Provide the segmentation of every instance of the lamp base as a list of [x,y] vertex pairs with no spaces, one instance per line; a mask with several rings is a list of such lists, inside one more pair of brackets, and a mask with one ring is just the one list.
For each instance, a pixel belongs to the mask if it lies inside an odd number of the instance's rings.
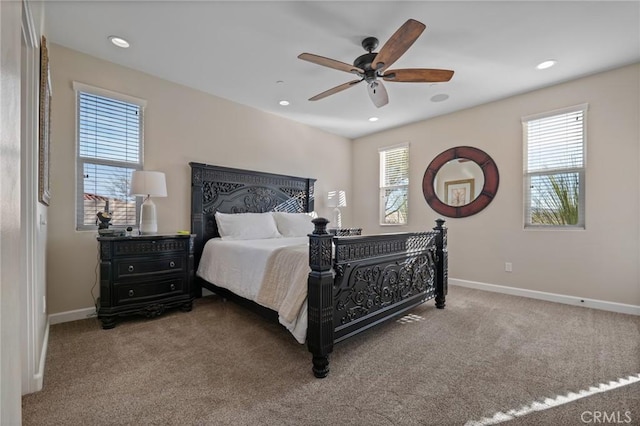
[[157,234],[157,225],[156,208],[155,204],[151,201],[150,197],[148,197],[141,206],[140,218],[140,222],[139,229],[141,234]]
[[339,208],[337,206],[334,210],[334,219],[333,224],[335,228],[340,228],[342,227],[341,220],[341,213]]

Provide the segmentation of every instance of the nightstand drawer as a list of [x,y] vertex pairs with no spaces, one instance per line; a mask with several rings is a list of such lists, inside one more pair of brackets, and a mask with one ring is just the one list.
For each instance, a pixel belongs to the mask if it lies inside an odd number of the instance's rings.
[[180,295],[184,293],[185,287],[185,283],[181,276],[145,282],[138,282],[134,284],[118,284],[114,285],[115,291],[116,303],[121,304],[145,302],[155,299],[160,299],[176,295]]
[[112,254],[115,257],[144,256],[148,256],[158,254],[165,254],[173,252],[178,254],[188,252],[190,243],[189,238],[169,238],[137,237],[128,237],[113,241]]
[[114,261],[115,280],[123,278],[139,276],[143,274],[160,274],[172,272],[183,272],[186,268],[184,256],[170,256],[172,257],[120,259]]

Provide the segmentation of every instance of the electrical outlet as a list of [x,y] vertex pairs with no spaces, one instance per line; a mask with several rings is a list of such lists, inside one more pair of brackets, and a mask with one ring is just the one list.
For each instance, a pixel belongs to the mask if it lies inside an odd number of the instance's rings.
[[42,313],[45,314],[46,314],[46,296],[43,295],[42,298]]
[[505,271],[508,272],[512,272],[512,263],[510,262],[506,262],[505,265]]

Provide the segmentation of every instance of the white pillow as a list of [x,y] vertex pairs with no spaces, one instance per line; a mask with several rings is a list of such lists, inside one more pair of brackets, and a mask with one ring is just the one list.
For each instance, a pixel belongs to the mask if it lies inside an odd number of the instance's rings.
[[215,218],[220,236],[224,240],[243,240],[256,239],[279,238],[281,236],[277,229],[275,221],[271,212],[263,213],[248,213],[228,214],[216,212]]
[[313,219],[312,215],[307,213],[296,213],[274,212],[273,214],[277,227],[279,233],[284,237],[304,237],[313,232],[314,228],[314,224],[311,222]]

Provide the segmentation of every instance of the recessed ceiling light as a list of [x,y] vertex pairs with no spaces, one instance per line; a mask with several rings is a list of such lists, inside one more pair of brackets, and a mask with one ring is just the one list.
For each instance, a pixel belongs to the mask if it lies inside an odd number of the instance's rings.
[[433,102],[441,102],[447,100],[449,97],[449,95],[445,94],[437,94],[433,96],[429,99]]
[[122,48],[128,48],[130,45],[128,41],[120,37],[111,35],[107,38],[116,46]]
[[285,100],[280,100],[279,103],[279,105],[283,106],[287,106],[291,103],[289,101]]
[[368,121],[373,122],[375,122],[379,120],[379,118],[377,117],[370,117],[368,120]]
[[547,69],[555,65],[558,62],[555,60],[547,60],[543,62],[542,62],[536,66],[536,69],[540,70]]

